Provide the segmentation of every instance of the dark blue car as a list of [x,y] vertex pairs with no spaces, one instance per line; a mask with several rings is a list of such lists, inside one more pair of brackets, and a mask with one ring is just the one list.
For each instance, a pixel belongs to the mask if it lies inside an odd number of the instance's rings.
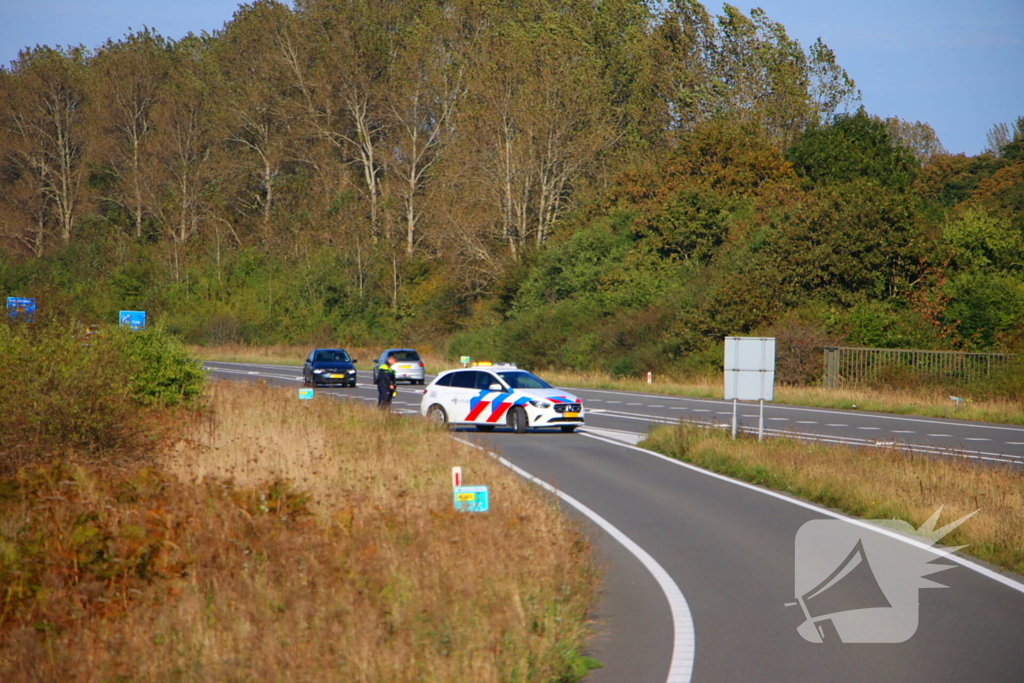
[[356,370],[355,365],[358,361],[350,358],[349,354],[343,349],[314,349],[309,354],[304,364],[303,371],[304,386],[313,386],[330,385],[356,387]]

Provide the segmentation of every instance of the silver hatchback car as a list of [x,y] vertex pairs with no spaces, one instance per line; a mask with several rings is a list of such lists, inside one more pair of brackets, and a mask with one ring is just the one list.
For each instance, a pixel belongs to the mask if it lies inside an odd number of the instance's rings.
[[397,361],[393,367],[397,381],[407,381],[413,384],[424,384],[425,372],[424,364],[415,350],[404,348],[385,349],[373,365],[373,382],[377,382],[377,368],[390,356],[394,355]]

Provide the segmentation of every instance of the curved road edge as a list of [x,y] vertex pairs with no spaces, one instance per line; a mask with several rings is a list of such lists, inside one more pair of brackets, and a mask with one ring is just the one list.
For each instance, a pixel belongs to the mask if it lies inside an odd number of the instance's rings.
[[672,617],[674,631],[672,656],[666,683],[691,683],[695,652],[695,631],[690,610],[684,595],[670,576],[656,560],[634,541],[601,516],[579,501],[519,467],[497,454],[471,442],[452,436],[454,440],[485,452],[518,475],[552,493],[587,517],[639,560],[653,577],[663,592],[668,603]]
[[713,472],[641,447],[591,434],[581,432],[582,436],[646,454],[695,472],[785,501],[791,504],[885,535],[934,554],[938,557],[954,562],[978,574],[1024,594],[1024,581],[984,566],[976,560],[966,558],[956,553],[947,555],[927,544],[848,515],[792,496]]

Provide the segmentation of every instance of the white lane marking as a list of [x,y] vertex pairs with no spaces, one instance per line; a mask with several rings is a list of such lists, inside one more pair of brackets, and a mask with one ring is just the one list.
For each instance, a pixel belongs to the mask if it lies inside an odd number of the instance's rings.
[[1024,442],[1006,442],[1007,445],[1024,445]]
[[796,421],[796,424],[818,424],[818,422],[816,421]]
[[716,412],[716,415],[732,415],[732,411],[724,411],[722,412]]
[[612,404],[620,404],[624,402],[620,401],[606,401],[607,403]]
[[579,433],[594,433],[618,441],[630,444],[635,445],[644,440],[648,434],[611,429],[597,428],[590,426],[586,426],[579,429]]
[[697,412],[704,413],[711,412],[710,410],[706,409],[693,409],[693,412]]
[[[688,463],[673,459],[665,455],[636,446],[619,443],[593,435],[581,434],[586,437],[602,441],[650,455],[670,463],[743,488],[840,520],[874,531],[933,553],[940,558],[941,554],[929,545],[887,529],[874,526],[863,520],[857,519],[832,510],[820,507],[809,502],[709,471]],[[1024,594],[1024,583],[989,569],[957,554],[945,556],[950,560],[966,568]]]
[[640,403],[628,403],[625,405],[636,406],[640,406],[644,404]]
[[653,404],[648,406],[648,407],[653,408],[665,408],[665,406],[664,405]]
[[987,438],[969,437],[965,437],[964,440],[967,441],[990,441],[992,440]]
[[947,438],[952,436],[948,434],[942,434],[936,433],[934,434],[927,434],[928,437],[940,437]]
[[673,410],[689,410],[689,408],[688,407],[680,406],[678,407],[672,407]]
[[767,418],[766,419],[766,420],[771,421],[789,421],[789,418],[771,417]]
[[867,427],[861,426],[856,428],[859,430],[872,431],[879,431],[882,429],[878,427]]
[[[648,553],[634,541],[598,514],[582,503],[512,463],[504,458],[473,443],[453,436],[454,440],[487,453],[514,472],[557,496],[586,516],[606,532],[643,564],[659,585],[668,601],[673,622],[673,651],[666,683],[691,683],[695,652],[695,632],[692,615],[684,595],[667,571]],[[610,443],[617,442],[592,435],[586,436]],[[637,447],[619,443],[622,447],[633,448]]]
[[846,427],[850,426],[848,424],[836,423],[829,423],[825,425],[828,427]]
[[916,433],[915,431],[911,430],[892,430],[892,433],[899,434],[912,434]]

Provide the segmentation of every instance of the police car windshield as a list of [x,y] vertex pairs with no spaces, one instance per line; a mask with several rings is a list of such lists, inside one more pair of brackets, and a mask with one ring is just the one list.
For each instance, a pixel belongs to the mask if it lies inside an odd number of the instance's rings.
[[314,361],[317,362],[350,362],[350,357],[344,350],[323,350],[316,353]]
[[553,388],[549,384],[532,374],[525,371],[510,371],[496,373],[511,389],[546,389]]

